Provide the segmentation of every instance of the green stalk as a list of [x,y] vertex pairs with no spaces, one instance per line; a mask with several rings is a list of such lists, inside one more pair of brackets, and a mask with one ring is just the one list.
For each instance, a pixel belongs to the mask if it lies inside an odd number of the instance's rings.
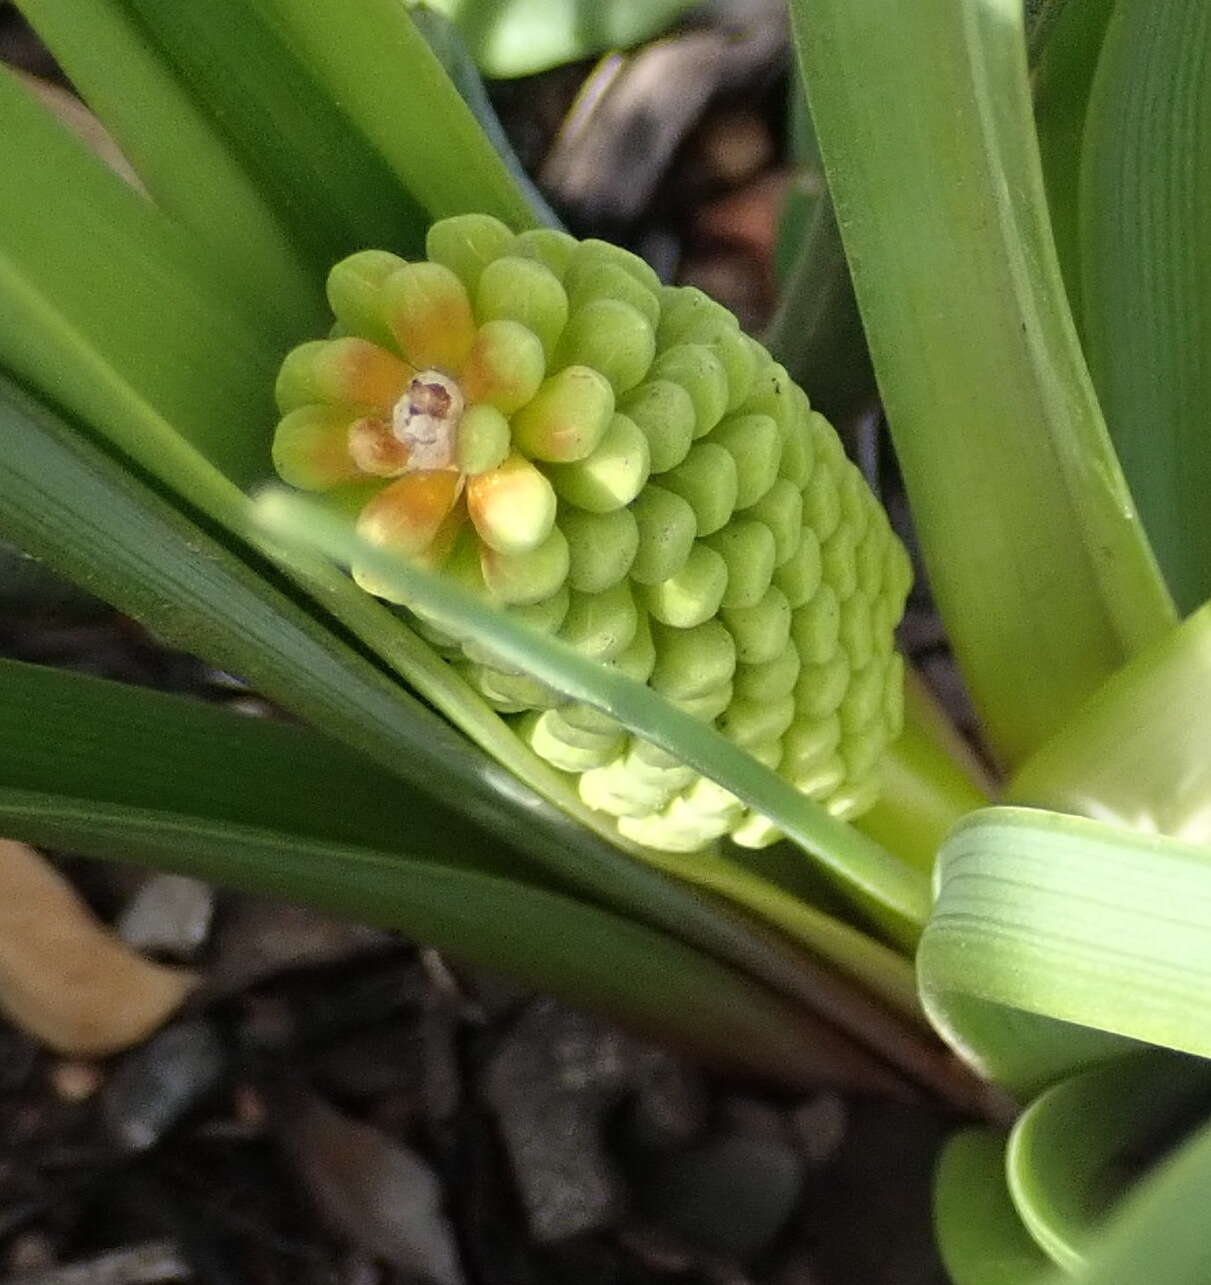
[[854,822],[857,828],[909,864],[926,873],[931,873],[943,841],[964,816],[988,803],[992,784],[983,778],[971,754],[912,668],[906,675],[904,731],[889,751],[883,768],[884,784],[878,803]]
[[1016,763],[1051,734],[1105,677],[1173,622],[1173,610],[1113,453],[1075,335],[1050,234],[1032,118],[1020,0],[791,0],[798,45],[832,191],[878,376],[933,586],[993,750],[1005,763]]

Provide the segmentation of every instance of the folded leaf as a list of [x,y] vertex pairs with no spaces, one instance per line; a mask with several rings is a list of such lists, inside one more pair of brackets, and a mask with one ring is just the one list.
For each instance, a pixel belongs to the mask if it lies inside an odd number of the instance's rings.
[[990,1130],[967,1129],[954,1135],[948,1142],[940,1160],[935,1179],[934,1218],[939,1248],[952,1285],[1042,1285],[1041,1277],[1050,1263],[1027,1234],[1007,1193],[1004,1174],[1005,1138]]
[[1016,1208],[1033,1239],[1060,1267],[1074,1275],[1085,1265],[1100,1232],[1126,1189],[1129,1175],[1159,1149],[1166,1149],[1174,1132],[1185,1129],[1191,1117],[1205,1111],[1211,1090],[1211,1062],[1148,1050],[1060,1082],[1034,1101],[1017,1121],[1010,1136],[1006,1159],[1009,1189]]
[[936,1027],[969,1063],[1013,1092],[1032,1092],[1075,1070],[1120,1054],[1138,1040],[1204,1056],[1211,1055],[1211,1023],[1206,998],[1211,978],[1211,849],[1078,818],[1020,808],[993,808],[974,813],[951,835],[940,856],[936,907],[917,956],[922,999]]

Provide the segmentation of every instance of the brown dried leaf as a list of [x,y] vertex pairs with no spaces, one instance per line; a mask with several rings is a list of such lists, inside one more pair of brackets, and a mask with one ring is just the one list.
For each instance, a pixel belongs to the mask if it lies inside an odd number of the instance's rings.
[[74,1056],[103,1056],[139,1042],[170,1017],[199,982],[195,973],[154,964],[126,946],[94,917],[73,888],[45,859],[25,844],[0,839],[0,1008],[16,1025],[57,1051]]

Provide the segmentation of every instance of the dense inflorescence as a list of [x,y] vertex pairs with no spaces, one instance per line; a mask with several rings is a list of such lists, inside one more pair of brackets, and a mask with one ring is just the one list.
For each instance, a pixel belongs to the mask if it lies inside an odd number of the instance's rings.
[[[383,251],[360,251],[332,269],[327,290],[337,321],[332,337],[304,344],[287,357],[277,383],[280,421],[272,453],[281,478],[303,489],[328,492],[352,512],[367,539],[442,571],[535,628],[653,688],[723,733],[838,816],[855,816],[875,801],[883,752],[901,727],[903,674],[892,640],[911,578],[906,554],[832,428],[788,375],[725,309],[695,289],[663,287],[643,260],[616,247],[543,229],[514,234],[491,217],[470,215],[440,221],[429,230],[426,261],[408,262]],[[415,625],[545,760],[576,777],[585,802],[614,816],[623,835],[657,848],[694,852],[723,835],[759,847],[779,837],[774,827],[727,792],[592,708],[569,703],[527,675],[503,671],[472,638],[459,641],[418,618]],[[392,596],[356,565],[353,576],[371,593]]]

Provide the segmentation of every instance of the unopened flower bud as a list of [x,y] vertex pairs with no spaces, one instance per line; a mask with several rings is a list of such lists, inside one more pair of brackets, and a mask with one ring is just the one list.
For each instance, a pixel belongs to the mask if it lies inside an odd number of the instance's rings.
[[[327,289],[338,324],[337,336],[305,343],[286,357],[275,389],[281,414],[272,455],[283,479],[354,515],[365,537],[443,575],[526,625],[659,692],[683,711],[711,725],[837,816],[854,816],[877,798],[881,758],[903,722],[903,665],[892,638],[911,579],[910,563],[859,471],[846,460],[838,438],[787,374],[723,307],[698,290],[662,286],[647,264],[617,247],[542,228],[515,235],[493,217],[468,213],[432,225],[422,263],[368,249],[334,266]],[[578,778],[582,800],[614,817],[623,836],[672,851],[693,852],[728,834],[738,843],[762,845],[779,837],[770,822],[664,750],[626,732],[613,718],[502,666],[485,639],[458,637],[418,615],[415,626],[542,758]],[[353,576],[367,591],[391,598],[393,592],[355,564]]]

